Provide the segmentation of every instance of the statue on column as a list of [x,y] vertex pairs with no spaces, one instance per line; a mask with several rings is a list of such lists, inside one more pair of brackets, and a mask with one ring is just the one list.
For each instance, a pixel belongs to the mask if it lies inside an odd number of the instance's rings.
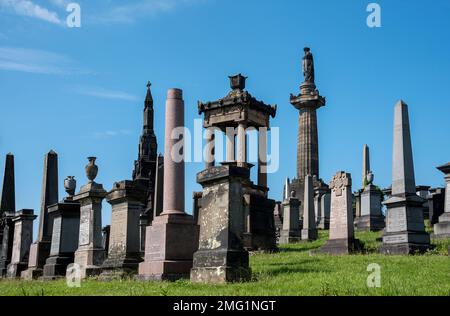
[[305,83],[315,84],[315,81],[314,60],[313,56],[310,50],[310,48],[306,47],[304,49],[305,54],[302,61],[303,69],[303,74],[305,79]]

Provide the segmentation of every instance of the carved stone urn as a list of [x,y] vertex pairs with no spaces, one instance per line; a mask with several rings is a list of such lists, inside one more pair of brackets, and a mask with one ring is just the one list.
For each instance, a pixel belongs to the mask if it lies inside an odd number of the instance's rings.
[[89,162],[87,166],[85,167],[86,175],[90,182],[93,182],[96,177],[98,173],[98,167],[95,163],[95,162],[97,158],[95,157],[88,157]]
[[66,191],[66,192],[69,196],[73,196],[75,194],[76,186],[76,181],[74,176],[68,176],[64,181],[64,187]]

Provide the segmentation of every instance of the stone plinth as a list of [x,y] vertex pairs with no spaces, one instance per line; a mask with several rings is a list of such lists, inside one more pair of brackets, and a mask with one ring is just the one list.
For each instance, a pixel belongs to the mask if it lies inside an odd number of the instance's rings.
[[361,211],[360,215],[355,222],[357,230],[362,231],[379,231],[383,230],[385,226],[385,222],[384,217],[382,213],[382,192],[377,188],[373,185],[367,185],[364,190],[361,194]]
[[44,279],[53,279],[65,277],[68,265],[74,262],[74,255],[78,247],[80,218],[80,204],[68,198],[61,202],[50,206],[48,209],[49,214],[53,219],[53,229],[50,255],[45,264],[43,274]]
[[343,172],[338,172],[333,178],[329,186],[332,191],[331,196],[331,208],[330,231],[329,239],[324,246],[322,246],[317,252],[333,255],[345,255],[359,250],[360,246],[359,241],[354,238],[354,224],[352,206],[352,194],[351,187],[352,183],[350,174]]
[[292,197],[282,203],[283,217],[283,222],[282,229],[280,233],[280,238],[279,243],[282,244],[298,243],[301,239],[300,224],[299,216],[300,210],[300,201],[296,198]]
[[242,236],[245,225],[244,207],[242,181],[249,178],[249,169],[231,165],[216,167],[211,167],[197,175],[197,182],[203,186],[202,207],[199,219],[200,227],[200,233],[199,250],[194,254],[193,267],[191,271],[191,281],[198,283],[219,283],[249,281],[251,274],[249,263],[249,254],[243,247]]
[[112,205],[111,223],[109,245],[108,257],[102,265],[102,277],[123,276],[137,273],[139,263],[142,261],[140,255],[139,217],[144,205],[142,198],[145,194],[146,188],[138,183],[130,181],[123,181],[115,184],[113,189],[109,192],[106,198],[108,202]]
[[301,232],[301,239],[304,241],[313,241],[318,238],[318,234],[316,226],[316,220],[314,206],[314,197],[313,180],[312,176],[309,175],[305,177],[304,205],[303,208],[304,209],[303,216],[303,228]]
[[82,187],[79,193],[74,197],[74,201],[79,202],[81,206],[80,209],[80,213],[79,238],[78,247],[75,253],[74,263],[79,265],[82,278],[99,274],[101,269],[99,269],[105,258],[105,252],[102,246],[102,201],[108,193],[104,190],[102,185],[92,181]]
[[402,255],[413,254],[419,252],[424,252],[430,248],[430,236],[425,230],[423,211],[424,200],[416,194],[415,178],[410,131],[408,108],[404,102],[400,100],[395,107],[394,124],[393,160],[392,177],[392,190],[391,197],[383,203],[387,206],[386,221],[386,228],[383,237],[383,244],[380,250],[383,254]]
[[11,262],[7,268],[7,278],[15,278],[20,277],[22,271],[28,267],[28,258],[29,254],[30,246],[32,242],[33,234],[33,222],[36,217],[33,210],[20,210],[12,220],[15,226],[14,231],[14,238]]
[[450,163],[447,164],[439,167],[438,166],[438,170],[445,174],[446,190],[444,208],[444,212],[439,218],[439,223],[434,225],[434,236],[438,238],[450,238],[450,180]]

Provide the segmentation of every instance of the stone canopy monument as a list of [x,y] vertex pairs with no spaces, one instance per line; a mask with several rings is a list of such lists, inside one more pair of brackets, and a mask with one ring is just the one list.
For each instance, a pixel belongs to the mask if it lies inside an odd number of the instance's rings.
[[440,171],[445,175],[445,180],[446,184],[445,191],[444,208],[444,212],[439,218],[439,222],[434,225],[434,233],[435,237],[442,238],[450,238],[450,162],[444,165],[437,168]]
[[392,190],[391,197],[383,203],[387,206],[386,227],[383,237],[383,244],[380,250],[385,254],[402,255],[412,254],[419,252],[424,252],[430,248],[430,236],[425,230],[423,212],[423,208],[424,200],[416,194],[415,178],[413,160],[408,110],[408,106],[403,101],[399,101],[395,106],[394,121],[394,130],[392,178]]

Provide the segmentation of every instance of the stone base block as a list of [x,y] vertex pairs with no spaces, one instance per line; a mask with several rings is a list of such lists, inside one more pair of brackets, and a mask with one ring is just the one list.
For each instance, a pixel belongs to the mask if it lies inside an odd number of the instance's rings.
[[434,225],[434,237],[437,238],[450,238],[450,221],[446,222],[440,222]]
[[384,229],[385,227],[385,220],[383,216],[373,216],[368,215],[359,217],[355,220],[355,224],[356,230],[361,231],[380,231]]
[[105,256],[105,251],[101,248],[93,249],[86,247],[87,248],[80,247],[75,253],[74,263],[79,265],[81,272],[81,278],[83,278],[100,275],[101,271],[100,267],[104,260]]
[[21,274],[22,271],[26,270],[28,266],[28,262],[23,262],[21,263],[17,263],[9,264],[7,268],[6,278],[20,278]]
[[320,248],[315,252],[317,253],[333,255],[346,255],[358,252],[362,250],[362,246],[361,242],[357,239],[336,239],[332,240],[329,240]]
[[329,230],[330,224],[329,219],[325,220],[322,220],[318,223],[317,228],[320,229],[325,230]]
[[431,249],[430,245],[416,244],[409,243],[405,243],[403,244],[395,244],[385,245],[381,246],[380,251],[382,254],[389,255],[407,255],[422,254],[426,252],[430,249]]
[[301,234],[299,230],[295,231],[290,231],[282,230],[280,233],[279,245],[280,244],[286,244],[299,243],[301,240]]
[[109,258],[105,260],[101,267],[102,272],[99,278],[103,280],[120,279],[128,278],[138,273],[139,265],[142,261],[139,255],[132,256],[123,258]]
[[43,280],[52,280],[65,277],[66,276],[66,272],[68,265],[74,262],[74,254],[70,255],[64,256],[49,257],[47,260],[43,270]]
[[304,241],[314,241],[318,239],[318,233],[316,229],[303,229],[301,232],[301,240]]
[[139,275],[136,277],[140,280],[159,281],[175,281],[181,279],[188,279],[190,275],[190,271],[193,265],[193,261],[184,261],[179,260],[175,261],[160,261],[144,262],[139,264]]
[[399,232],[397,233],[386,233],[383,237],[383,244],[380,249],[380,253],[388,255],[403,255],[418,254],[423,253],[430,249],[431,249],[430,242],[430,234],[423,232]]
[[35,280],[43,276],[43,269],[38,269],[40,268],[32,267],[34,268],[29,268],[26,270],[21,272],[21,278],[27,281],[30,281]]
[[245,282],[250,281],[251,277],[251,270],[248,266],[247,268],[241,267],[225,267],[213,267],[193,268],[191,271],[190,280],[194,283],[209,283],[222,284],[236,282]]

